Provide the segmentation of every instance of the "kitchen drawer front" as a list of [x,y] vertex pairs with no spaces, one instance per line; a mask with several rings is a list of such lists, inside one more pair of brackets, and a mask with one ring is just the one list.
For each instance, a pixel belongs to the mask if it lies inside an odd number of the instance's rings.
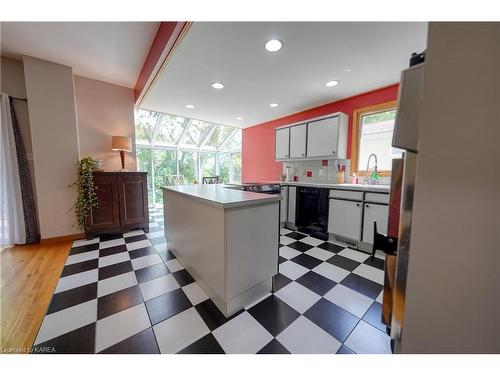
[[365,201],[370,202],[378,203],[389,204],[389,194],[375,193],[366,193],[365,197]]
[[361,201],[363,200],[363,192],[359,191],[339,190],[330,190],[330,198],[335,198],[352,200]]

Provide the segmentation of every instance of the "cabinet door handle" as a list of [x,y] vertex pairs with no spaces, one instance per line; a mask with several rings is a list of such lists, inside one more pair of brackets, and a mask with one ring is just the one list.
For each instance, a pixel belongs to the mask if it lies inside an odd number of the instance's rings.
[[302,152],[301,156],[305,156],[304,152],[303,154]]
[[332,154],[335,154],[335,151],[332,151]]
[[360,207],[360,204],[358,203],[355,205],[358,207]]
[[367,204],[365,204],[365,208],[369,208],[370,206]]

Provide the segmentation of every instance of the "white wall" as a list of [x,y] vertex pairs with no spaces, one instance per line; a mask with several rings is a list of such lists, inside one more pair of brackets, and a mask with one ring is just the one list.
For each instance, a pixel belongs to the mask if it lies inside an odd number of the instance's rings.
[[425,66],[423,123],[421,128],[414,202],[414,210],[405,312],[401,347],[403,353],[500,353],[500,106],[500,24],[430,23],[427,61]]
[[126,153],[126,169],[133,171],[137,170],[135,154],[134,100],[133,89],[123,87],[92,79],[76,76],[74,78],[80,153],[82,158],[88,156],[103,160],[103,169],[110,171],[122,169],[119,153],[111,150],[111,137],[115,135],[132,137],[134,146],[133,152]]
[[40,230],[42,239],[75,234],[79,232],[75,224],[75,219],[72,209],[76,199],[76,187],[68,187],[76,180],[76,164],[79,159],[79,155],[72,68],[65,66],[25,56],[23,60],[27,94],[33,152],[38,210],[40,221]]

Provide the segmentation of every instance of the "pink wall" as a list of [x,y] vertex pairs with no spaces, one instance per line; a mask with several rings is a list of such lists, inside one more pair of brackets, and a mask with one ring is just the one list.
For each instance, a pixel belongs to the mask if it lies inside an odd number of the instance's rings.
[[346,113],[349,117],[348,149],[347,154],[350,159],[352,136],[352,117],[353,111],[357,109],[390,101],[397,100],[398,84],[386,87],[327,104],[254,126],[242,130],[242,181],[247,182],[277,180],[282,172],[282,163],[274,161],[274,129],[277,127],[337,112],[341,112]]

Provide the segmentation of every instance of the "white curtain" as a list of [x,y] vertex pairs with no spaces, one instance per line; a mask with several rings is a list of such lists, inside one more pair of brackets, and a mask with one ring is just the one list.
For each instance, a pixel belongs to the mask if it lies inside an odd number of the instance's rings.
[[1,93],[1,98],[0,145],[0,245],[23,244],[26,242],[26,238],[24,218],[17,156],[10,108],[10,104],[8,95]]

